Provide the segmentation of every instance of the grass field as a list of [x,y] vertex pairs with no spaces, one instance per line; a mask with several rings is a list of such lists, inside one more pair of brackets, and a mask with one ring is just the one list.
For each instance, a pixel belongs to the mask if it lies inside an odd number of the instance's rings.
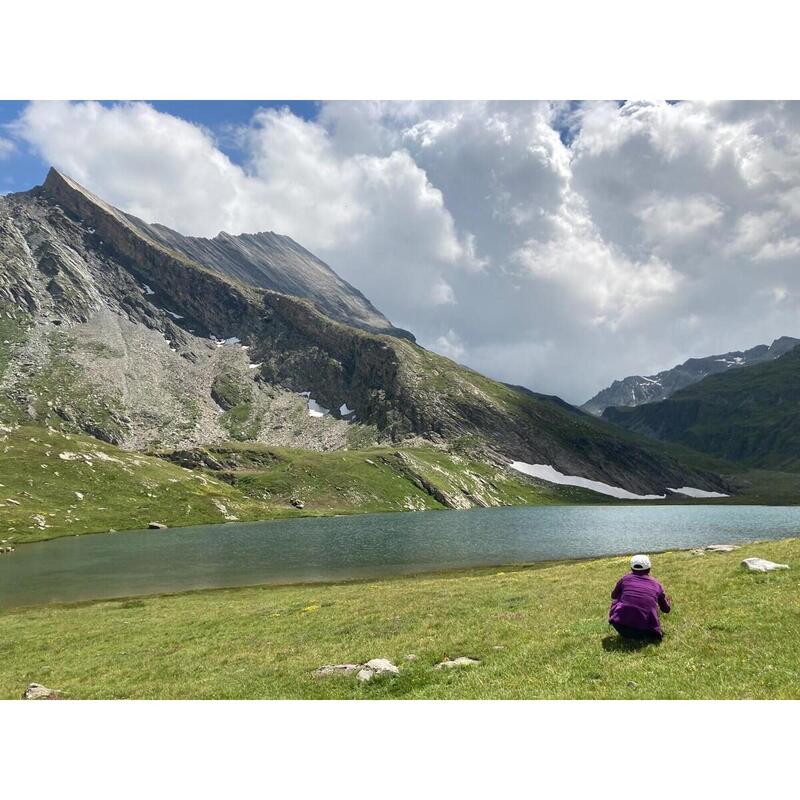
[[[800,698],[800,604],[798,600],[800,539],[750,544],[730,554],[665,553],[654,557],[654,575],[663,581],[675,608],[664,620],[665,638],[662,644],[639,647],[622,643],[606,623],[610,589],[627,567],[627,558],[614,558],[479,570],[359,583],[221,590],[66,606],[13,610],[0,613],[0,697],[17,698],[31,681],[59,690],[64,698],[619,698]],[[362,662],[375,657],[391,658],[401,669],[401,675],[362,685],[353,677],[314,678],[312,671],[325,663]],[[751,554],[790,564],[791,570],[762,575],[745,573],[738,562]],[[434,669],[435,662],[464,655],[480,659],[480,665],[447,670]]]
[[199,472],[193,472],[161,459],[123,450],[88,436],[70,435],[37,426],[0,426],[0,539],[14,545],[34,541],[92,532],[144,528],[152,521],[178,525],[224,522],[231,515],[243,520],[281,515],[279,509],[270,514],[265,505],[243,495],[228,484]]

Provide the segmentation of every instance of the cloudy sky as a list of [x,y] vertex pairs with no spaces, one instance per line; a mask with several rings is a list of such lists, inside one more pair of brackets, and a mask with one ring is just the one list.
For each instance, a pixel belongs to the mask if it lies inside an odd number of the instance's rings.
[[616,377],[660,370],[690,357],[752,346],[782,335],[800,335],[800,103],[543,102],[372,102],[44,103],[0,103],[0,191],[18,191],[40,182],[51,163],[117,206],[194,236],[271,230],[292,236],[361,290],[396,324],[414,331],[420,343],[494,377],[581,403]]

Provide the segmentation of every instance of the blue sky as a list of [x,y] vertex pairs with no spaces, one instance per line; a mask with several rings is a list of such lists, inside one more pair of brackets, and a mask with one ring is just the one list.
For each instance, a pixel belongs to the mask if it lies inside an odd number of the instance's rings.
[[[256,109],[287,107],[297,116],[305,120],[313,120],[317,115],[320,104],[316,101],[265,100],[223,100],[219,101],[146,101],[157,110],[205,127],[213,132],[219,148],[236,163],[242,163],[242,153],[225,133],[232,126],[247,125]],[[49,165],[24,143],[17,143],[17,151],[0,163],[0,193],[23,191],[42,183]],[[24,101],[0,101],[0,137],[9,138],[6,126],[14,122],[28,103]],[[99,101],[105,106],[111,106],[116,101]]]

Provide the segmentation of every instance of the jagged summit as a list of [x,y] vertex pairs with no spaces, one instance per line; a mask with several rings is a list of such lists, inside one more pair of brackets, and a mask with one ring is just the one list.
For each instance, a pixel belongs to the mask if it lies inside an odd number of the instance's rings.
[[396,327],[359,291],[340,277],[333,269],[289,237],[271,232],[233,235],[223,231],[211,239],[187,236],[157,223],[147,223],[110,205],[74,180],[51,167],[42,188],[43,193],[53,198],[67,210],[78,215],[85,212],[87,203],[95,205],[123,225],[158,246],[168,248],[219,274],[243,284],[271,290],[309,300],[323,312],[334,319],[373,332],[413,339],[412,334]]

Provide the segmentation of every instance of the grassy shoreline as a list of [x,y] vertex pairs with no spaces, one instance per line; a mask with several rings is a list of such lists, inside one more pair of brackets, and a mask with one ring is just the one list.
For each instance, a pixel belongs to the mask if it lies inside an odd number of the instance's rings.
[[[753,542],[730,554],[693,555],[690,551],[667,551],[654,558],[654,574],[663,581],[674,602],[674,612],[664,618],[665,640],[661,645],[638,648],[622,644],[606,623],[610,589],[626,568],[627,558],[619,556],[343,582],[202,590],[184,593],[0,611],[0,697],[17,698],[29,681],[47,684],[68,698],[670,698],[800,698],[800,609],[797,605],[799,538]],[[363,662],[376,657],[391,658],[401,669],[400,676],[360,686],[353,677],[314,678],[313,669],[327,663]],[[741,569],[739,560],[752,554],[791,564],[792,570],[753,576]],[[433,669],[438,661],[463,655],[480,659],[480,665],[454,670]]]

